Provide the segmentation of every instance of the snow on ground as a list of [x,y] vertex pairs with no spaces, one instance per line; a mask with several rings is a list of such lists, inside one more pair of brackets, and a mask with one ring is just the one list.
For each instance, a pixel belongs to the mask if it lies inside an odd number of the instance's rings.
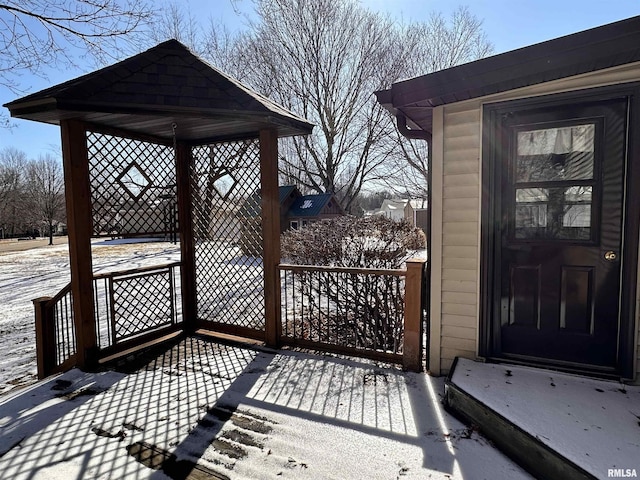
[[204,338],[190,338],[155,357],[150,356],[130,373],[112,372],[91,375],[74,370],[49,381],[9,395],[0,401],[0,470],[6,479],[167,479],[171,468],[180,467],[183,477],[196,463],[223,478],[236,479],[520,479],[531,478],[494,448],[485,439],[444,412],[441,405],[442,379],[377,366],[372,362],[292,352],[278,352],[221,345]]
[[606,478],[610,469],[634,469],[640,473],[640,386],[630,386],[616,382],[600,380],[546,370],[508,365],[483,364],[464,359],[459,359],[452,381],[466,392],[580,466],[598,478]]
[[[70,281],[68,249],[67,244],[16,252],[0,252],[0,353],[0,395],[13,389],[33,382],[36,378],[34,311],[32,300],[44,296],[53,296]],[[94,240],[93,245],[93,260],[94,272],[111,271],[179,261],[179,246],[166,242],[141,242],[138,238],[136,242],[117,240]]]

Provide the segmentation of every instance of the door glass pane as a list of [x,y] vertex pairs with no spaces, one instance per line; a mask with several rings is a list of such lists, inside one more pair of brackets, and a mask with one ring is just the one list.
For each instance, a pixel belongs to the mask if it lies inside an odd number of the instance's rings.
[[516,182],[552,181],[559,180],[592,179],[594,170],[594,147],[595,127],[594,123],[575,126],[522,131],[517,133],[517,153],[515,178]]
[[531,188],[516,189],[515,218],[515,238],[522,239],[560,239],[589,240],[591,236],[591,216],[592,186],[572,186],[570,187]]
[[590,227],[591,219],[591,210],[592,190],[592,186],[575,186],[566,188],[564,198],[565,202],[562,227],[577,228],[581,229]]
[[547,225],[548,189],[542,188],[530,188],[526,189],[516,189],[516,201],[515,218],[516,238],[534,238],[545,235]]

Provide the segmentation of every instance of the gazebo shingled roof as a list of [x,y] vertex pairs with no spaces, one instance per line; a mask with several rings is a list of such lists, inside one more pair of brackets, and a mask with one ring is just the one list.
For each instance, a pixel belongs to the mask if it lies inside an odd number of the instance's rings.
[[[216,143],[223,145],[241,144],[248,140],[259,148],[246,156],[253,169],[251,182],[258,181],[262,192],[261,213],[261,233],[264,246],[262,256],[264,291],[264,330],[246,328],[239,333],[260,335],[268,345],[277,346],[279,339],[280,292],[278,269],[280,258],[278,182],[278,137],[311,133],[313,125],[219,71],[196,56],[176,40],[169,40],[139,54],[94,72],[5,104],[13,117],[60,125],[61,131],[70,258],[72,307],[76,347],[74,365],[92,368],[108,355],[126,352],[130,348],[141,348],[147,341],[157,341],[177,329],[190,332],[198,328],[195,238],[194,175],[195,162],[194,149]],[[103,166],[92,165],[88,133],[110,137],[108,145],[99,147],[113,150],[121,160],[108,163],[117,178],[134,171],[144,172],[145,168],[171,169],[174,174],[179,222],[171,227],[180,235],[180,277],[183,322],[141,333],[105,348],[98,345],[91,238],[95,234],[91,174]],[[174,145],[174,157],[169,161],[159,161],[141,168],[136,157],[146,155],[154,144]],[[209,163],[209,179],[222,172],[237,182],[243,182],[231,165]],[[224,149],[216,162],[239,162],[237,156],[246,154],[247,149]],[[142,297],[132,297],[131,302],[145,303],[144,289],[137,288]],[[130,140],[140,141],[141,145],[133,150],[125,145]],[[54,351],[49,343],[48,352],[42,351],[43,358]],[[234,325],[227,325],[234,335],[239,332]]]
[[176,135],[180,140],[198,143],[256,136],[262,128],[276,128],[279,136],[285,136],[311,133],[313,125],[246,87],[196,56],[186,47],[176,40],[169,40],[139,54],[107,67],[5,104],[13,117],[59,125],[60,120],[74,118],[98,125],[117,128],[169,140],[173,137],[172,123],[176,124]]

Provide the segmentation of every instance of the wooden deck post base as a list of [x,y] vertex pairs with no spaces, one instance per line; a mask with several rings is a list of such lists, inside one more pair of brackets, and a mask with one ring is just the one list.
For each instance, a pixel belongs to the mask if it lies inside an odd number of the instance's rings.
[[35,312],[36,348],[38,379],[46,378],[55,366],[55,332],[51,309],[45,308],[51,297],[40,297],[33,300]]
[[422,338],[423,334],[422,321],[422,283],[425,259],[411,259],[406,262],[405,301],[404,335],[403,354],[403,367],[410,371],[418,372],[422,371]]

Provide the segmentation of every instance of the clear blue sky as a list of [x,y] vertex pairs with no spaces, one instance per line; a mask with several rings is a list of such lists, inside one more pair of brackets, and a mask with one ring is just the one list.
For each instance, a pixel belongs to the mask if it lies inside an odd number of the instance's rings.
[[[432,11],[439,11],[447,16],[460,5],[467,5],[472,13],[481,19],[490,40],[494,45],[496,53],[500,53],[634,16],[640,15],[640,0],[469,0],[465,1],[451,0],[361,0],[362,4],[370,9],[386,13],[399,19],[420,21],[427,18]],[[9,130],[0,128],[0,149],[9,146],[25,151],[30,158],[46,153],[61,157],[59,127],[21,120],[13,120],[15,127]],[[233,9],[251,12],[251,0],[185,0],[198,19],[205,19],[211,17],[222,22],[230,28],[243,29],[244,21]],[[25,93],[32,93],[89,72],[93,70],[92,66],[75,70],[55,71],[47,72],[48,79],[35,78],[24,75],[21,79],[21,86]],[[21,96],[0,87],[0,106]]]

